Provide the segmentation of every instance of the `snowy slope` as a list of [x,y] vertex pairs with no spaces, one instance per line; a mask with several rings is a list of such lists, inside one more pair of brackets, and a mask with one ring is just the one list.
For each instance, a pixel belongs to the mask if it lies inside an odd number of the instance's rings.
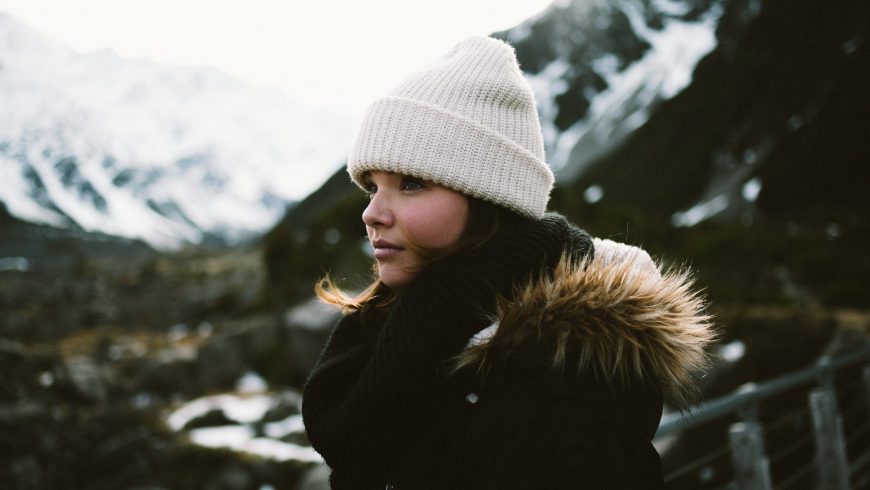
[[[715,31],[722,12],[720,3],[685,0],[585,0],[557,2],[540,16],[502,34],[518,47],[521,62],[528,72],[542,118],[548,157],[560,181],[571,181],[583,174],[590,164],[619,146],[632,132],[646,122],[660,102],[672,98],[691,83],[693,70],[700,59],[716,47]],[[531,52],[536,58],[523,60],[524,52]],[[535,46],[526,50],[524,44]]]
[[166,66],[147,60],[126,60],[109,51],[80,54],[48,39],[9,16],[0,13],[0,199],[12,214],[25,220],[143,239],[157,247],[175,247],[214,236],[231,240],[267,228],[282,215],[288,202],[303,197],[339,167],[345,150],[335,141],[348,141],[352,128],[342,118],[303,108],[274,91],[247,86],[213,69]]

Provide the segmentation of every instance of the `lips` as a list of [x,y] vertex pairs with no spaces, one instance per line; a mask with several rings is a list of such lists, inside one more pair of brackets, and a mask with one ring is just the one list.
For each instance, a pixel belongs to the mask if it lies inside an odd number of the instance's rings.
[[386,259],[398,255],[404,248],[391,242],[380,239],[376,239],[371,241],[374,251],[374,257],[377,259]]

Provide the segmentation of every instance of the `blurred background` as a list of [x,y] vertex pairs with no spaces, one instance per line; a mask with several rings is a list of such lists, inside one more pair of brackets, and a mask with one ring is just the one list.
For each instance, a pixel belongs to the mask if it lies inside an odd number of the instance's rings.
[[[870,326],[870,44],[870,4],[864,0],[603,0],[427,2],[174,2],[163,7],[136,2],[0,0],[0,488],[206,488],[213,489],[325,488],[325,468],[306,440],[298,411],[301,387],[338,313],[313,301],[312,285],[328,271],[350,290],[368,284],[372,262],[360,218],[366,200],[344,173],[344,159],[365,104],[469,34],[489,34],[512,43],[538,101],[549,161],[558,178],[550,206],[594,235],[642,246],[669,264],[692,266],[722,332],[714,369],[705,379],[704,396],[709,398],[813,364],[821,357],[866,345]],[[727,454],[669,481],[670,488],[719,488],[730,478]],[[658,444],[668,471],[721,435],[700,431]],[[775,483],[803,463],[792,461],[772,466]],[[788,430],[807,431],[807,422],[796,416]],[[791,409],[781,400],[770,416]]]

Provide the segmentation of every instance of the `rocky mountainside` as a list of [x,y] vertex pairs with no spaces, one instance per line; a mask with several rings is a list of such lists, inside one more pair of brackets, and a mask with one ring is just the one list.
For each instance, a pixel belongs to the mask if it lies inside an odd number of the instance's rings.
[[[589,162],[566,183],[565,188],[586,193],[587,202],[600,200],[600,206],[617,205],[635,206],[666,215],[674,226],[691,226],[708,219],[741,220],[748,223],[758,216],[800,220],[827,215],[834,226],[848,226],[870,203],[863,184],[870,181],[870,151],[865,136],[870,128],[866,116],[870,103],[865,77],[870,69],[870,48],[867,44],[869,7],[866,2],[850,1],[834,4],[812,1],[742,1],[707,2],[720,20],[715,30],[717,47],[695,68],[690,85],[651,114],[649,121],[607,153],[589,160],[587,148],[580,144],[572,148],[570,166],[578,159]],[[573,95],[566,92],[557,116],[584,106],[586,86]],[[525,38],[518,42],[538,46],[552,41]],[[649,19],[661,13],[647,10]]]
[[[844,267],[842,257],[858,257],[870,234],[870,195],[864,190],[870,179],[870,146],[867,142],[870,95],[866,82],[870,67],[870,4],[857,0],[834,3],[817,0],[621,0],[563,0],[518,27],[493,35],[514,43],[520,62],[537,94],[550,161],[558,176],[551,206],[593,233],[639,244],[677,261],[692,260],[715,300],[861,305],[870,298],[858,285],[870,274],[868,260]],[[325,269],[354,281],[364,273],[367,260],[358,215],[365,203],[341,172],[293,210],[268,234],[265,253],[274,290],[296,291],[285,271],[296,270],[310,283]],[[314,263],[297,269],[285,251],[300,249],[315,251]]]
[[543,124],[549,162],[562,182],[574,180],[599,158],[620,146],[633,131],[647,122],[661,103],[681,92],[692,80],[692,73],[699,60],[718,45],[716,30],[723,15],[723,3],[712,0],[656,0],[612,2],[601,0],[557,2],[548,10],[515,28],[494,35],[508,41],[516,47],[518,58],[535,92]]
[[208,239],[232,240],[265,230],[281,216],[289,202],[300,198],[336,167],[342,155],[331,143],[336,138],[347,139],[349,129],[339,116],[305,108],[274,91],[248,86],[213,69],[161,65],[146,59],[127,60],[110,51],[80,54],[39,34],[10,16],[0,13],[0,180],[0,200],[12,215],[29,221],[141,239],[156,247],[171,248]]

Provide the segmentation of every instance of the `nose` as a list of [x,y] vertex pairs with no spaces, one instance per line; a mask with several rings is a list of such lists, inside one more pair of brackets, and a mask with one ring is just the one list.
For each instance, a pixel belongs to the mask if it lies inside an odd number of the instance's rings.
[[388,199],[381,194],[375,193],[371,198],[367,206],[362,214],[362,219],[365,224],[370,227],[390,227],[393,223],[393,214]]

